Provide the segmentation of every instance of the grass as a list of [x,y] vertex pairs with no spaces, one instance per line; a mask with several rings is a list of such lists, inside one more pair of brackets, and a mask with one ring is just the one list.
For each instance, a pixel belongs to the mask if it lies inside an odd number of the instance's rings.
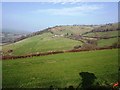
[[[88,37],[93,36],[91,37],[96,36],[102,37],[106,36],[110,37],[114,36],[118,36],[118,31],[109,31],[107,32],[98,32],[85,34],[85,36],[90,36]],[[118,42],[118,38],[110,38],[108,39],[102,39],[97,41],[98,43],[99,48],[100,47],[109,46],[113,45],[113,44]]]
[[90,31],[94,28],[93,27],[87,26],[63,26],[61,27],[57,27],[51,30],[53,32],[55,33],[53,34],[68,34],[66,33],[71,34],[78,34],[76,35],[82,34],[86,32]]
[[118,42],[118,38],[111,38],[109,39],[102,39],[98,41],[98,46],[101,47],[113,45],[114,43]]
[[[55,33],[53,34],[49,32],[46,32],[40,35],[37,35],[20,41],[15,43],[3,46],[3,50],[5,53],[5,55],[9,53],[6,52],[11,49],[13,50],[12,55],[21,55],[33,53],[40,52],[54,51],[63,50],[67,50],[75,48],[73,47],[75,46],[82,45],[82,42],[75,40],[74,40],[60,36],[54,37],[54,34],[67,34],[65,33],[72,34],[81,34],[92,30],[93,28],[94,27],[86,26],[63,26],[59,27],[56,27],[50,30]],[[118,31],[110,31],[106,32],[103,32],[89,33],[85,35],[92,36],[97,36],[95,35],[102,36],[116,36],[118,35]],[[107,40],[103,39],[98,41],[98,46],[102,47],[103,46],[109,46],[116,42],[117,42],[117,38],[113,38],[109,39],[105,39]],[[115,27],[116,23],[114,26]]]
[[99,37],[110,36],[108,37],[113,36],[118,36],[118,31],[110,31],[106,32],[98,32],[92,33],[94,32],[83,35],[85,36],[101,36]]
[[18,88],[38,88],[42,87],[42,88],[51,86],[52,85],[56,87],[67,87],[71,85],[75,86],[76,88],[81,81],[81,77],[79,75],[80,72],[87,72],[94,73],[97,78],[96,82],[97,81],[102,85],[104,85],[106,83],[110,84],[110,85],[116,82],[117,82],[118,72],[118,50],[116,49],[111,49],[113,50],[109,50],[91,51],[82,52],[72,53],[65,53],[61,54],[53,55],[38,57],[28,58],[24,59],[8,60],[2,62],[3,66],[3,88],[11,88],[9,87]]
[[22,55],[31,53],[40,52],[52,51],[57,50],[64,50],[73,49],[74,47],[74,46],[83,44],[82,43],[82,42],[74,40],[68,39],[69,38],[59,37],[53,37],[54,35],[50,33],[45,33],[41,35],[39,35],[25,39],[21,41],[17,42],[16,43],[3,46],[3,51],[5,52],[9,50],[10,49],[14,50],[13,51],[13,53],[11,54],[16,55]]

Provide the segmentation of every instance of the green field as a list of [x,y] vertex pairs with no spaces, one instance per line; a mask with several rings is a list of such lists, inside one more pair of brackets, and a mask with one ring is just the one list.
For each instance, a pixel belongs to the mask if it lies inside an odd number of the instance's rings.
[[80,35],[86,32],[90,31],[95,27],[85,26],[62,26],[60,27],[56,27],[50,30],[51,31],[55,34],[63,34],[64,35],[68,33],[69,34],[75,34],[79,35],[80,33]]
[[[12,60],[3,60],[2,64],[3,84],[3,88],[12,88],[10,87],[17,88],[47,88],[52,85],[57,88],[62,88],[71,86],[77,87],[81,82],[82,84],[82,77],[78,76],[80,72],[86,72],[93,73],[97,78],[95,82],[94,81],[95,86],[98,83],[102,86],[112,85],[117,82],[118,76],[118,49],[112,49],[108,50],[88,51],[83,52],[71,53],[65,53],[53,55],[43,56],[28,58],[24,58]],[[84,34],[85,37],[86,36],[98,36],[103,37],[107,36],[109,37],[114,36],[118,36],[118,31],[96,32],[89,33],[85,34],[84,33],[89,32],[94,29],[98,31],[101,30],[106,30],[107,28],[111,30],[117,30],[116,24],[112,24],[114,25],[98,26],[75,26],[68,26],[70,25],[62,26],[57,26],[49,29],[43,33],[35,35],[14,43],[6,45],[3,45],[2,55],[23,55],[40,52],[69,50],[74,49],[75,46],[80,46],[85,45],[85,43],[80,41],[78,41],[80,37],[80,35]],[[108,46],[113,45],[113,44],[118,42],[118,38],[111,38],[107,39],[103,39],[97,40],[97,46],[100,47]],[[13,50],[13,52],[8,52],[9,50]],[[90,40],[91,40],[91,38],[84,37]],[[81,38],[82,41],[85,38]],[[73,38],[68,38],[71,36]]]
[[[92,33],[94,32],[86,34],[83,36],[95,37],[93,36],[104,37],[111,37],[118,36],[118,31],[110,31],[106,32],[96,32]],[[97,41],[98,48],[99,47],[109,46],[113,45],[113,44],[118,42],[118,37],[115,37],[115,38],[101,39]]]
[[101,37],[108,36],[106,37],[118,36],[118,31],[110,31],[106,32],[94,32],[83,35],[86,36],[97,36]]
[[98,46],[100,47],[109,46],[113,45],[113,44],[118,42],[119,44],[118,39],[119,38],[112,38],[108,39],[102,39],[98,41]]
[[29,58],[24,59],[8,60],[2,62],[3,68],[2,66],[3,72],[3,88],[13,87],[20,88],[24,87],[25,88],[38,88],[42,87],[42,88],[51,86],[52,85],[57,88],[58,87],[67,87],[71,85],[72,85],[75,87],[77,87],[81,81],[82,78],[79,75],[80,72],[87,72],[94,73],[94,74],[97,78],[96,82],[97,82],[101,85],[107,85],[105,84],[113,85],[113,83],[117,82],[118,76],[118,50],[116,49],[112,49],[110,50],[91,51],[90,51],[74,53],[66,53],[54,55],[45,56]]
[[[53,27],[41,34],[36,35],[22,40],[15,43],[10,44],[6,45],[3,46],[3,55],[22,55],[34,53],[40,52],[57,51],[74,49],[75,46],[80,46],[84,45],[80,40],[85,41],[83,38],[79,40],[79,39],[73,39],[77,37],[79,37],[77,36],[84,34],[82,33],[90,32],[90,31],[98,28],[98,31],[102,29],[104,30],[108,29],[112,30],[111,29],[114,31],[100,32],[93,32],[86,34],[83,35],[85,36],[90,36],[87,38],[89,41],[90,39],[89,37],[93,37],[95,36],[104,37],[108,36],[106,37],[118,36],[118,31],[116,30],[117,26],[117,24],[113,24],[112,26],[106,25],[101,27],[101,26],[71,26],[73,25],[57,26]],[[118,42],[118,38],[112,38],[108,39],[101,39],[97,41],[98,47],[110,46],[111,45]],[[9,50],[13,50],[13,52],[12,53],[8,53]],[[74,38],[69,38],[70,36]],[[113,29],[111,28],[115,28],[115,30]],[[73,37],[72,35],[73,33]],[[86,39],[86,37],[84,38]]]
[[54,37],[54,35],[48,32],[49,33],[40,34],[42,35],[37,35],[33,37],[28,38],[18,42],[11,44],[3,46],[3,51],[6,52],[11,49],[13,50],[12,56],[13,55],[21,55],[33,53],[38,52],[54,51],[59,50],[66,50],[73,49],[74,47],[74,46],[83,44],[82,43],[82,42],[74,40],[73,40],[66,38],[60,36]]

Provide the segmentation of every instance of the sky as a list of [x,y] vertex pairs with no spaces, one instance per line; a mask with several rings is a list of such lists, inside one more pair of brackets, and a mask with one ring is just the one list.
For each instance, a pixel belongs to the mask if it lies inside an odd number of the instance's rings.
[[53,2],[3,2],[2,5],[2,28],[3,30],[7,30],[22,31],[33,32],[45,29],[45,28],[54,26],[59,25],[66,25],[81,24],[79,25],[86,24],[100,24],[113,23],[118,22],[118,3],[116,2],[75,2],[77,3],[71,2],[63,2],[59,3]]

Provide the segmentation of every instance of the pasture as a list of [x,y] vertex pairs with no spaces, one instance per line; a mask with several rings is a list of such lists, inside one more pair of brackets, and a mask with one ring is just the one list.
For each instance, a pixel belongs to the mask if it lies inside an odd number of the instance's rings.
[[94,36],[105,37],[109,37],[118,36],[118,31],[109,31],[107,32],[93,32],[83,35],[86,36]]
[[119,38],[111,38],[109,39],[104,39],[98,40],[98,46],[101,47],[113,45],[113,44],[118,42],[119,44],[118,39]]
[[112,50],[107,50],[89,51],[83,52],[69,53],[65,53],[53,55],[43,56],[39,57],[35,57],[23,59],[8,60],[2,61],[3,75],[3,88],[43,88],[47,88],[52,85],[57,88],[61,88],[68,87],[71,85],[75,87],[77,87],[81,81],[82,78],[79,75],[80,72],[89,72],[94,74],[97,78],[95,82],[93,83],[97,83],[97,82],[101,85],[113,85],[113,83],[116,83],[118,78],[118,49],[110,49]]
[[[117,37],[118,35],[117,24],[112,24],[114,25],[95,26],[73,26],[69,25],[63,26],[56,26],[49,29],[45,31],[43,29],[44,33],[33,36],[30,37],[7,45],[5,45],[1,48],[3,48],[3,55],[24,55],[33,53],[42,52],[65,50],[69,50],[74,49],[75,46],[81,46],[85,44],[82,42],[81,41],[91,40],[90,36],[91,37],[95,37],[95,36],[100,37],[113,37],[115,38],[99,39],[97,41],[97,46],[99,47],[110,46],[118,42],[118,38]],[[12,53],[8,53],[9,49],[10,50],[14,51]],[[100,32],[101,31],[99,30],[103,30],[104,32]],[[108,30],[106,33],[104,30]],[[94,30],[94,32],[90,32],[93,30]],[[82,37],[84,36],[89,36],[87,37]],[[91,33],[86,33],[89,32]],[[96,31],[100,31],[98,32]],[[96,39],[98,38],[94,38]],[[110,31],[111,30],[113,31]]]
[[12,55],[21,55],[33,53],[40,52],[54,51],[55,49],[55,51],[58,50],[66,50],[73,49],[74,47],[74,46],[83,44],[82,43],[82,42],[74,40],[68,39],[70,38],[66,38],[59,36],[55,36],[52,34],[48,32],[49,33],[46,33],[39,35],[34,36],[20,41],[15,43],[3,46],[3,51],[6,52],[11,49],[13,50]]

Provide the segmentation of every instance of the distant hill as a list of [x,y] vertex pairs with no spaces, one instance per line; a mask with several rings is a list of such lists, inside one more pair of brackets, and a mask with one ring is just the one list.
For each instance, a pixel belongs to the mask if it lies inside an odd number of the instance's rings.
[[64,50],[75,49],[87,47],[89,48],[100,47],[109,46],[119,44],[118,39],[119,36],[118,35],[119,28],[117,23],[109,23],[111,24],[99,25],[64,25],[47,28],[41,31],[40,31],[25,35],[19,38],[15,39],[14,43],[13,43],[6,45],[3,46],[3,51],[6,52],[9,50],[13,50],[12,55],[20,55],[33,53],[42,52],[53,51],[60,50]]

